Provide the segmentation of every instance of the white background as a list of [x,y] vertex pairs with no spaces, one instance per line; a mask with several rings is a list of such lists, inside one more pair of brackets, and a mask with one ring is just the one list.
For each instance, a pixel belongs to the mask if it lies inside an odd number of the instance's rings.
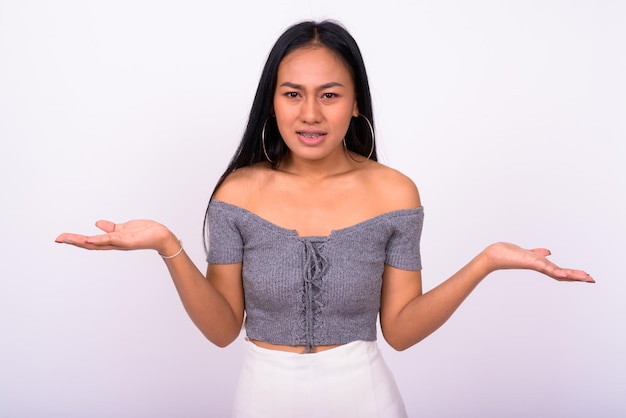
[[381,161],[406,173],[419,185],[427,216],[422,242],[426,290],[430,289],[453,273],[489,243],[500,240],[550,248],[557,263],[590,271],[598,281],[596,285],[557,283],[531,272],[498,272],[482,283],[447,324],[427,340],[400,354],[380,342],[403,393],[411,417],[625,417],[626,360],[624,259],[626,247],[625,193],[626,187],[626,8],[622,1],[401,1],[368,2],[355,0],[227,2],[190,1],[0,0],[0,417],[228,417],[241,355],[241,341],[221,350],[205,340],[187,318],[161,260],[154,252],[92,253],[52,242],[60,232],[95,233],[94,220],[150,218],[164,222],[182,238],[190,255],[204,271],[200,229],[208,196],[241,137],[263,62],[273,42],[288,25],[303,19],[335,18],[344,23],[359,42],[368,67],[375,107]]

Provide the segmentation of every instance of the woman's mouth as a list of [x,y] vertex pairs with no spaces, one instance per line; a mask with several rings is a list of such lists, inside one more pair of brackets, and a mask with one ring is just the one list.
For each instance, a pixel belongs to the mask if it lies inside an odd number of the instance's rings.
[[322,142],[325,138],[326,134],[322,132],[305,132],[301,131],[297,133],[299,138],[301,142],[302,142],[306,145],[313,146],[318,144]]

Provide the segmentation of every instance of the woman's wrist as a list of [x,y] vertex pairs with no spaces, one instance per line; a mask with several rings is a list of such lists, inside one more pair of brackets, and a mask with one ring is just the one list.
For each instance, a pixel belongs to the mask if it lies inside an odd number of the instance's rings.
[[158,253],[162,258],[167,259],[173,258],[178,255],[182,252],[182,242],[177,238],[175,234],[168,230],[168,233],[163,243],[157,250]]
[[180,248],[174,254],[170,255],[166,255],[159,253],[163,259],[171,259],[181,254],[183,250],[183,246],[182,241],[179,240]]
[[490,245],[478,254],[474,259],[475,267],[479,273],[480,276],[484,278],[485,277],[498,269],[496,266],[494,250],[493,249],[493,245]]

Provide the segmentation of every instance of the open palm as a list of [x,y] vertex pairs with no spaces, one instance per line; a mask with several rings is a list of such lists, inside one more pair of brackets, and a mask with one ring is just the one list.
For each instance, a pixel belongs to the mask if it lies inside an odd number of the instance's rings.
[[163,225],[154,221],[148,220],[133,220],[123,223],[118,224],[104,220],[99,220],[95,225],[105,233],[90,236],[72,233],[62,233],[54,240],[59,243],[64,243],[91,250],[123,250],[154,249],[162,253],[168,245],[168,241],[178,241],[171,232]]

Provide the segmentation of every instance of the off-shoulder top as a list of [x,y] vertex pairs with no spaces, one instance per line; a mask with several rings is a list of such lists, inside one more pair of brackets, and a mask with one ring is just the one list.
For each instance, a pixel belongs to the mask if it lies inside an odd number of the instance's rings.
[[285,229],[243,208],[213,199],[209,204],[208,219],[209,241],[208,262],[214,264],[242,263],[242,275],[245,303],[245,328],[248,338],[281,345],[304,346],[310,349],[319,345],[343,344],[358,340],[376,341],[376,322],[380,307],[382,276],[385,264],[404,270],[421,270],[420,241],[423,219],[423,208],[406,209],[388,212],[343,229],[333,230],[329,236],[299,236],[295,230]]

